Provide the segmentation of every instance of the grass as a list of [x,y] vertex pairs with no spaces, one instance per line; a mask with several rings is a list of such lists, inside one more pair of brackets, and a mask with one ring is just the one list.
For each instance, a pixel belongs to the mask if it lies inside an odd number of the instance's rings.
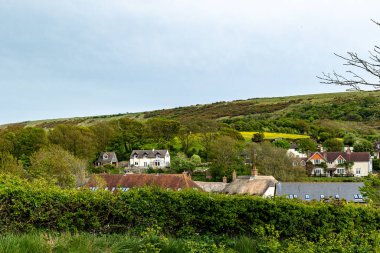
[[168,238],[153,232],[144,233],[140,236],[133,236],[120,234],[104,235],[97,235],[86,233],[79,234],[61,233],[32,232],[18,235],[14,234],[6,234],[0,235],[0,253],[91,253],[97,253],[106,252],[110,253],[133,252],[140,252],[185,253],[189,252],[198,253],[242,253],[265,252],[358,252],[379,252],[380,248],[380,233],[374,233],[363,236],[354,232],[350,235],[344,234],[331,234],[328,240],[322,238],[316,241],[306,241],[301,238],[296,238],[285,240],[281,240],[273,233],[258,235],[254,237],[244,236],[232,238],[226,236],[222,237],[208,237]]
[[[264,132],[264,138],[268,140],[271,140],[279,138],[286,139],[294,140],[301,139],[310,138],[310,136],[306,135],[295,134],[277,133],[268,132]],[[251,139],[255,133],[259,133],[257,132],[240,132],[245,139],[247,140],[251,140]]]

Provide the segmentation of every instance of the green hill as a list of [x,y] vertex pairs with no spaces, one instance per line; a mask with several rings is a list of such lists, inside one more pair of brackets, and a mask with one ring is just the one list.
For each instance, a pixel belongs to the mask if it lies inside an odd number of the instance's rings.
[[346,132],[356,132],[360,134],[373,135],[379,134],[380,130],[380,91],[374,91],[370,92],[347,92],[305,95],[284,97],[262,98],[255,98],[244,100],[239,100],[228,102],[223,101],[210,104],[200,105],[196,105],[144,112],[110,115],[32,121],[17,123],[17,125],[51,128],[58,124],[82,125],[86,126],[93,125],[100,122],[127,117],[142,120],[158,117],[178,120],[182,122],[191,120],[195,118],[200,119],[204,119],[217,120],[225,123],[240,131],[265,131],[291,133],[310,133],[310,129],[313,125]]

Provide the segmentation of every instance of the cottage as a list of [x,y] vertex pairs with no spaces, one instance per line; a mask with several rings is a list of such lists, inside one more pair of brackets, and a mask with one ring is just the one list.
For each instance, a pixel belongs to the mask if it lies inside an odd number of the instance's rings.
[[372,172],[372,161],[371,156],[369,152],[353,152],[349,149],[345,152],[318,152],[310,153],[307,158],[303,158],[293,159],[293,166],[299,165],[303,166],[310,170],[310,175],[321,176],[334,176],[353,175],[358,177],[367,176]]
[[126,191],[131,188],[135,188],[148,186],[159,187],[165,189],[169,189],[177,191],[183,189],[193,189],[202,190],[198,185],[191,180],[191,177],[186,174],[120,174],[101,174],[97,175],[93,175],[85,186],[91,190],[95,190],[99,187],[98,176],[104,181],[104,185],[100,186],[106,190],[115,191]]
[[108,164],[118,166],[118,160],[116,155],[115,152],[101,152],[98,158],[95,163],[95,166],[99,166],[110,165]]
[[364,183],[350,182],[285,182],[278,182],[276,185],[276,196],[283,196],[292,199],[298,199],[306,201],[315,200],[324,200],[328,199],[343,200],[357,202],[362,203],[364,202],[362,194],[360,192],[360,187],[364,187]]
[[156,168],[162,168],[169,167],[170,165],[170,155],[168,151],[169,150],[158,150],[152,149],[154,150],[133,150],[130,157],[130,166],[134,167],[145,168],[151,167]]

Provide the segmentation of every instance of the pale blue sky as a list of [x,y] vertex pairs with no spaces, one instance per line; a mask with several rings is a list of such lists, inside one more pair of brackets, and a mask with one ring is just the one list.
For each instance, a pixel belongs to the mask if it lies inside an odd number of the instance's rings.
[[380,1],[324,0],[259,0],[183,0],[179,1],[159,0],[146,1],[86,0],[0,0],[0,77],[1,99],[0,124],[29,120],[133,112],[195,104],[259,97],[278,96],[343,91],[342,87],[320,85],[315,76],[323,71],[342,70],[341,63],[333,54],[353,50],[364,54],[379,41],[380,35],[378,28],[370,22],[370,18],[379,20]]

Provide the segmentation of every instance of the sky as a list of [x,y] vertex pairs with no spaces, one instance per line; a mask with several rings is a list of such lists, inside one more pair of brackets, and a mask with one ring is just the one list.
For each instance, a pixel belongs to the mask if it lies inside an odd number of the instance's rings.
[[355,1],[351,0],[183,0],[135,0],[0,0],[0,124],[30,120],[136,112],[189,105],[258,97],[268,97],[345,91],[344,87],[321,84],[315,75],[334,70],[343,72],[342,61],[333,55],[334,52],[342,54],[348,51],[355,51],[364,56],[380,39],[379,29],[369,19],[379,20],[380,0]]

